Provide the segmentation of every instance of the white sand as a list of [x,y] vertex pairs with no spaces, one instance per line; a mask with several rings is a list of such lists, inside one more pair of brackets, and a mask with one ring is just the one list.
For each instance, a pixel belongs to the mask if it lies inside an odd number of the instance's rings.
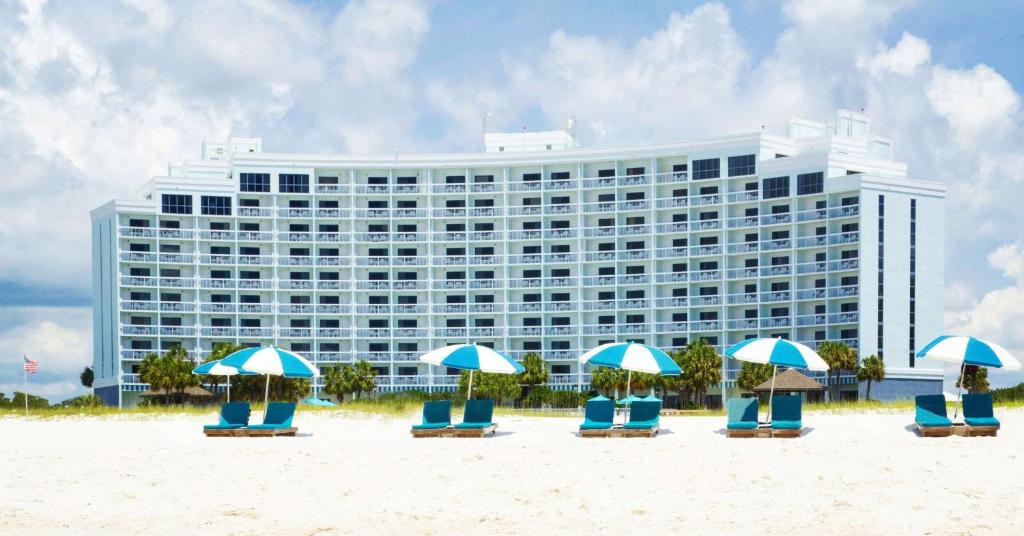
[[296,418],[302,438],[203,438],[199,426],[210,419],[196,417],[67,419],[42,421],[0,420],[0,534],[96,532],[170,534],[200,533],[357,534],[633,533],[806,534],[1024,534],[1024,410],[1001,410],[1002,429],[998,438],[919,438],[909,431],[910,416],[877,414],[804,415],[810,433],[799,439],[726,439],[721,433],[724,417],[663,417],[663,434],[654,439],[579,439],[574,433],[578,419],[500,417],[499,436],[486,439],[411,439],[407,429],[412,419],[389,419],[338,413],[300,413]]

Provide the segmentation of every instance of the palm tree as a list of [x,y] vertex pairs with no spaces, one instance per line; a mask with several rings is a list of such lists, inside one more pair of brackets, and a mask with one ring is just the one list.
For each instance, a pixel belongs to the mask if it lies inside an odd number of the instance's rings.
[[[235,352],[244,348],[243,346],[230,342],[218,342],[213,345],[211,352],[203,362],[205,363],[222,359]],[[211,388],[215,394],[219,388],[219,384],[221,380],[221,376],[215,375],[207,375],[206,382]]]
[[766,364],[744,362],[737,376],[737,385],[745,391],[752,391],[753,388],[771,379],[773,372],[773,366]]
[[166,388],[176,390],[178,394],[179,400],[184,401],[184,391],[187,387],[194,386],[199,384],[199,378],[191,373],[195,363],[189,358],[186,350],[179,345],[175,345],[168,350],[161,359],[166,362],[162,365],[166,369],[170,385]]
[[956,383],[956,387],[964,389],[971,393],[988,392],[990,385],[987,376],[987,368],[974,365],[965,365],[961,374]]
[[366,360],[359,360],[352,368],[350,383],[350,387],[352,392],[356,393],[357,397],[361,397],[364,392],[368,393],[373,392],[376,387],[375,376],[376,378],[376,371]]
[[705,394],[709,386],[721,382],[721,374],[722,360],[713,347],[709,346],[703,339],[699,339],[688,345],[683,361],[682,371],[683,383],[693,390],[700,405],[705,406]]
[[866,381],[866,399],[870,401],[870,395],[871,385],[873,381],[882,381],[885,377],[885,370],[884,363],[875,355],[871,355],[863,360],[860,367],[857,370],[857,377],[858,381]]
[[613,393],[615,398],[617,398],[619,389],[625,388],[626,378],[625,371],[604,367],[595,367],[592,372],[591,384],[593,388],[607,395]]
[[526,396],[528,396],[537,385],[541,385],[547,382],[549,378],[549,374],[546,362],[539,353],[530,352],[525,355],[523,359],[522,364],[525,370],[517,376],[520,383],[526,386]]
[[323,390],[329,394],[336,396],[339,402],[344,402],[344,395],[351,392],[349,380],[352,374],[346,374],[347,365],[332,367],[327,370],[324,376],[324,386]]
[[94,379],[94,375],[92,367],[86,366],[80,375],[80,381],[83,386],[87,388],[91,388],[93,384]]
[[818,345],[817,352],[830,368],[827,374],[830,400],[835,400],[838,396],[838,382],[840,374],[844,370],[857,370],[857,356],[856,351],[848,346],[844,343],[835,341],[825,341]]
[[[682,374],[674,376],[663,376],[659,379],[659,383],[666,394],[674,391],[678,393],[680,402],[679,407],[682,407],[684,395],[683,393],[687,388]],[[674,362],[682,368],[686,353],[684,349],[678,349],[668,353]]]

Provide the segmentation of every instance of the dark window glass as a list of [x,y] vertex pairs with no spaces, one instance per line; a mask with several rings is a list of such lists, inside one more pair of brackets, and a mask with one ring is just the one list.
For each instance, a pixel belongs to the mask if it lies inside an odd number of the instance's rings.
[[240,191],[245,192],[270,192],[270,175],[267,173],[240,173]]
[[785,197],[789,195],[789,177],[787,176],[781,177],[767,178],[762,180],[762,198],[767,199]]
[[309,174],[279,174],[279,193],[309,193]]
[[167,194],[162,194],[162,212],[168,214],[192,214],[192,197],[189,195]]
[[695,180],[720,178],[720,159],[716,158],[711,159],[693,160],[693,179]]
[[201,213],[205,215],[222,215],[224,216],[231,215],[231,210],[232,200],[230,197],[212,196],[205,196],[201,196]]
[[750,155],[732,156],[728,158],[728,177],[750,175],[755,174],[755,155],[751,154]]
[[821,193],[823,192],[823,172],[817,172],[815,173],[801,174],[797,176],[798,182],[798,190],[797,195],[803,195]]

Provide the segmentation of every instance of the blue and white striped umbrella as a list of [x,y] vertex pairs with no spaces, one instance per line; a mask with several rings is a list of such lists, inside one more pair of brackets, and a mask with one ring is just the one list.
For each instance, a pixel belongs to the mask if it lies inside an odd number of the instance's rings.
[[973,337],[942,335],[932,341],[917,353],[917,357],[933,359],[946,362],[961,364],[960,378],[954,414],[954,420],[958,417],[962,388],[962,379],[966,365],[980,366],[1010,370],[1017,370],[1021,369],[1021,363],[1002,346]]
[[318,369],[306,359],[300,355],[274,346],[268,347],[256,347],[243,349],[233,353],[221,360],[221,365],[233,367],[244,373],[267,375],[284,376],[290,378],[312,378],[319,375]]
[[625,343],[608,343],[601,345],[586,352],[580,357],[581,366],[588,363],[593,366],[599,366],[627,370],[627,386],[625,402],[627,411],[632,400],[630,396],[631,382],[631,375],[633,371],[671,376],[681,374],[681,369],[670,356],[658,348],[638,343]]
[[806,369],[813,371],[826,371],[830,368],[821,357],[812,349],[802,344],[779,338],[756,338],[743,341],[725,349],[725,356],[735,359],[748,362],[795,368]]
[[269,347],[255,347],[243,349],[235,352],[222,359],[220,365],[237,368],[241,374],[261,374],[267,376],[265,386],[265,405],[269,400],[269,377],[272,375],[290,378],[311,378],[319,376],[319,370],[310,362],[298,354],[272,346]]
[[632,371],[664,375],[681,375],[681,369],[670,356],[660,349],[640,343],[606,343],[588,351],[580,357],[580,363]]
[[447,346],[433,350],[421,356],[420,361],[434,365],[450,367],[470,371],[467,399],[471,397],[473,373],[479,371],[488,373],[511,374],[521,373],[525,370],[523,366],[511,358],[488,347],[478,345],[474,343],[467,343]]
[[1021,369],[1021,364],[1013,355],[1000,345],[973,337],[961,336],[942,335],[932,341],[916,354],[919,357],[960,364],[1017,370]]
[[214,360],[203,364],[193,369],[192,373],[198,375],[206,375],[225,376],[227,384],[227,401],[230,402],[230,387],[231,389],[230,377],[235,375],[244,374],[238,368],[225,365],[222,364],[222,360]]

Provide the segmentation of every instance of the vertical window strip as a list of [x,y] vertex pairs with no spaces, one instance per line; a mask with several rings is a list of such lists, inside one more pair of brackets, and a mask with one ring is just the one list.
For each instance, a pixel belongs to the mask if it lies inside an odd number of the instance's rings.
[[909,367],[915,367],[916,332],[916,211],[916,199],[911,199],[910,204],[910,270],[909,293],[910,302],[909,307]]
[[878,287],[877,312],[878,316],[877,333],[877,355],[880,360],[884,360],[883,352],[884,332],[884,238],[885,199],[883,195],[879,195],[878,202]]

